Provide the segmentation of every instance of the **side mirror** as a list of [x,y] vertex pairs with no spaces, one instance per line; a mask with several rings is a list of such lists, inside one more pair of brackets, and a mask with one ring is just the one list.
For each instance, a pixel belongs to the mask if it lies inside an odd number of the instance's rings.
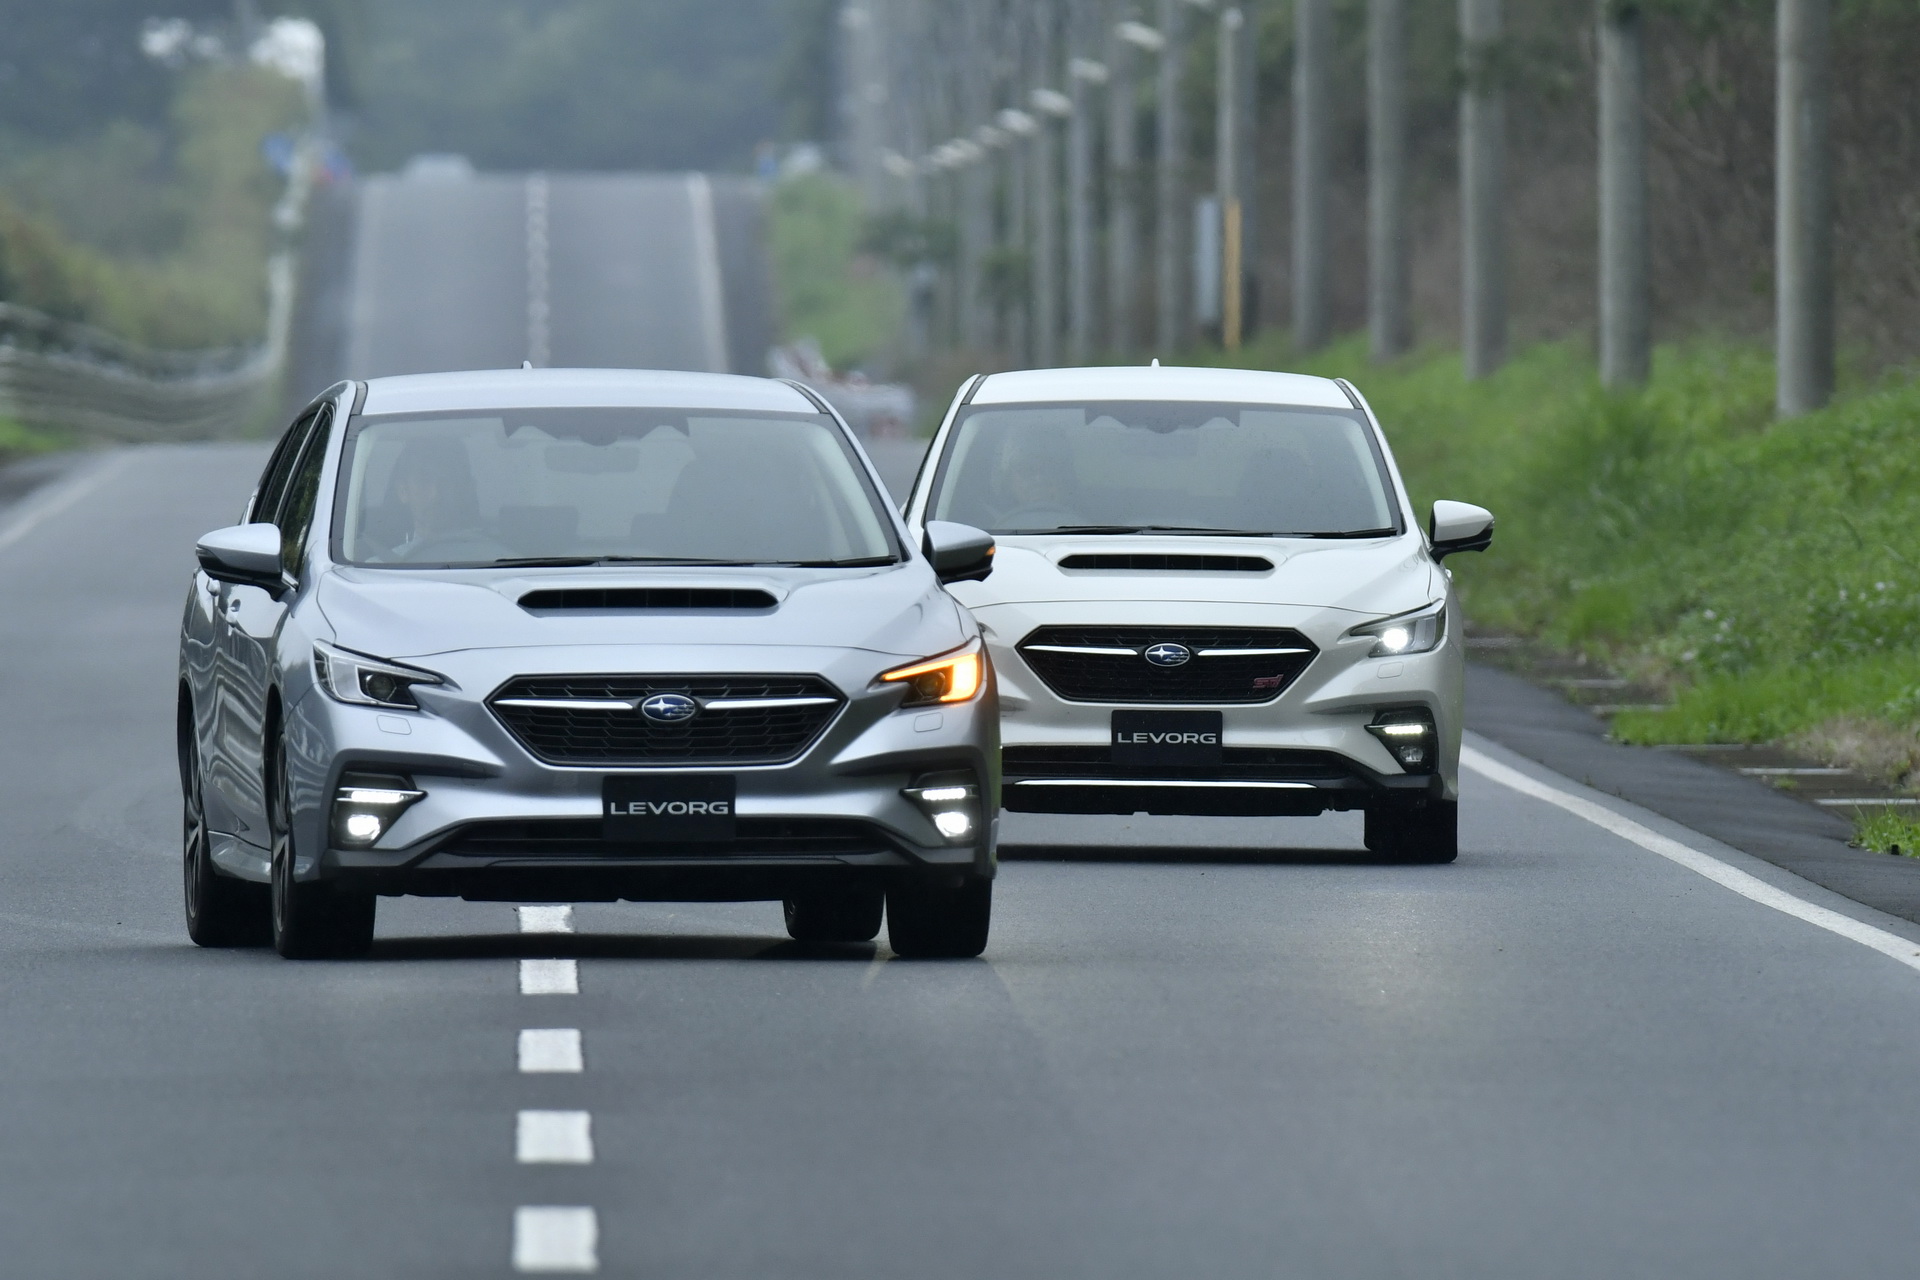
[[195,546],[200,567],[215,580],[234,584],[261,587],[277,598],[287,589],[281,563],[282,537],[277,526],[271,523],[256,523],[226,527],[204,535]]
[[1432,558],[1437,561],[1456,552],[1486,550],[1491,544],[1495,522],[1492,513],[1476,505],[1440,499],[1434,503],[1429,528]]
[[959,582],[984,580],[992,572],[995,541],[991,535],[973,526],[944,521],[929,521],[925,528],[923,550],[942,585]]

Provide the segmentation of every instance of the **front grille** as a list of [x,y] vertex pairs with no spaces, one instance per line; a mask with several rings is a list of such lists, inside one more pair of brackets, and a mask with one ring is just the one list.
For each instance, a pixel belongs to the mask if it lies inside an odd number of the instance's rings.
[[738,818],[734,841],[691,844],[642,844],[608,841],[600,837],[601,820],[594,817],[483,822],[464,827],[438,851],[466,857],[509,858],[569,858],[700,857],[827,857],[877,853],[890,848],[884,839],[862,824],[850,821],[796,818]]
[[1024,779],[1087,778],[1127,780],[1265,781],[1340,782],[1354,777],[1354,771],[1345,759],[1335,753],[1287,748],[1224,748],[1220,765],[1181,766],[1114,764],[1110,747],[1022,746],[1002,749],[1003,779],[1010,784]]
[[[1166,627],[1051,627],[1038,628],[1016,647],[1027,664],[1058,696],[1068,701],[1129,704],[1152,703],[1205,704],[1264,703],[1277,698],[1309,664],[1318,650],[1306,637],[1290,629]],[[1146,649],[1163,644],[1183,645],[1193,656],[1182,665],[1162,668],[1145,660]],[[1296,649],[1292,654],[1220,654],[1216,651]],[[1069,652],[1076,649],[1126,650],[1122,653]]]
[[[570,675],[517,677],[489,698],[491,711],[535,756],[549,763],[584,766],[777,764],[795,759],[813,743],[845,703],[839,692],[819,677],[783,675]],[[704,704],[714,700],[811,698],[832,699],[812,705],[730,709],[707,707],[690,719],[675,723],[659,723],[640,714],[638,704],[658,693],[683,693]],[[619,709],[503,706],[508,699],[563,701],[617,701],[630,704]]]

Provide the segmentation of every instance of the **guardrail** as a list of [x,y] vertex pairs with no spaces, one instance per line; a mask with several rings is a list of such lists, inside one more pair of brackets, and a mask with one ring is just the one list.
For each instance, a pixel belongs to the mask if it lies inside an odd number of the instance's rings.
[[187,352],[154,352],[95,329],[8,304],[0,304],[0,416],[94,438],[131,442],[237,436],[256,425],[278,383],[285,356],[294,292],[294,260],[285,250],[269,260],[269,326],[264,340],[255,346]]

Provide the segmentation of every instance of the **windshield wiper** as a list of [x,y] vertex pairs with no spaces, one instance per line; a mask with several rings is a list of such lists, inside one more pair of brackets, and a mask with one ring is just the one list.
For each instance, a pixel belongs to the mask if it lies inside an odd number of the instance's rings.
[[888,565],[898,563],[897,558],[890,555],[836,559],[806,560],[788,560],[761,562],[770,567],[836,568],[841,567],[866,567]]
[[1181,526],[1152,524],[1132,525],[1079,525],[1045,528],[1009,530],[1004,532],[1013,535],[1075,534],[1118,535],[1154,533],[1251,537],[1286,536],[1267,531],[1195,526]]
[[744,567],[762,562],[727,559],[612,555],[608,556],[564,556],[508,558],[491,561],[479,567],[584,567],[611,564],[644,564],[670,566]]
[[1364,530],[1288,532],[1272,535],[1273,536],[1309,539],[1353,539],[1386,537],[1395,535],[1395,530],[1390,528]]

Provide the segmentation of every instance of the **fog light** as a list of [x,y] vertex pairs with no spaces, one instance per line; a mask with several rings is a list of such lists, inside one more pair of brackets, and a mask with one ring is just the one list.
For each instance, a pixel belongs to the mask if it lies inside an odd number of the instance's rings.
[[365,848],[377,842],[407,808],[424,797],[425,792],[414,788],[410,780],[400,776],[351,774],[343,777],[334,797],[332,823],[335,842],[342,847]]
[[1437,747],[1437,731],[1430,713],[1424,707],[1380,712],[1366,729],[1383,743],[1404,771],[1417,774],[1433,772]]
[[977,825],[978,803],[978,788],[968,775],[921,778],[903,792],[925,812],[940,835],[948,841],[958,843],[971,839]]
[[969,813],[959,810],[945,810],[933,814],[933,822],[942,835],[950,839],[957,839],[967,836],[973,830],[973,819]]

